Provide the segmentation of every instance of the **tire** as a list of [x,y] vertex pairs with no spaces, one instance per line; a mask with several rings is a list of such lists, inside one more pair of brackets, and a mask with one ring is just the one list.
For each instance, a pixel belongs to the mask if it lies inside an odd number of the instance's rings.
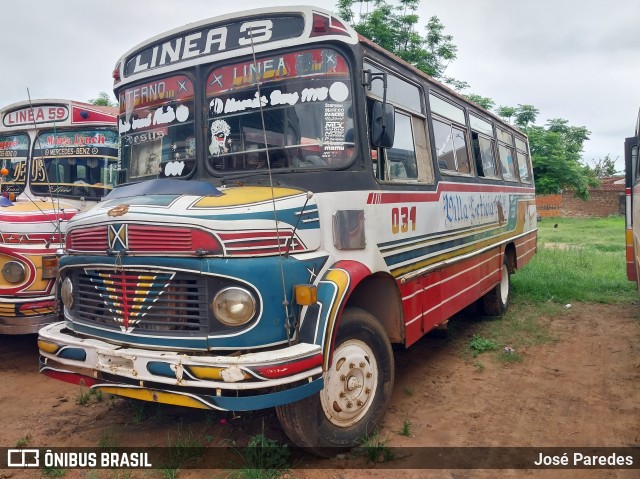
[[508,308],[510,299],[510,293],[511,289],[510,284],[510,272],[508,259],[507,255],[504,255],[501,274],[501,280],[499,284],[481,298],[481,306],[483,311],[486,316],[501,316],[505,314]]
[[359,440],[375,431],[383,418],[392,392],[394,380],[394,357],[386,332],[373,315],[361,309],[349,308],[344,311],[338,330],[330,369],[324,373],[324,388],[319,393],[297,402],[276,407],[276,411],[284,431],[294,444],[320,456],[330,457],[340,450],[358,445]]

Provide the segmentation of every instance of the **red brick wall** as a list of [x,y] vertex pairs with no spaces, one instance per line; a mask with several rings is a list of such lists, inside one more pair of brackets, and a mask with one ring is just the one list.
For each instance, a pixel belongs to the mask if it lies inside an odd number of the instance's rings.
[[562,195],[540,195],[536,197],[536,206],[538,214],[543,217],[548,217],[561,216],[560,210],[562,205]]
[[536,197],[536,203],[538,214],[544,217],[560,216],[565,217],[579,216],[586,217],[590,216],[595,217],[605,217],[617,214],[624,214],[624,191],[618,191],[598,189],[590,190],[590,200],[584,201],[575,197],[572,191],[567,191],[560,195],[541,195]]

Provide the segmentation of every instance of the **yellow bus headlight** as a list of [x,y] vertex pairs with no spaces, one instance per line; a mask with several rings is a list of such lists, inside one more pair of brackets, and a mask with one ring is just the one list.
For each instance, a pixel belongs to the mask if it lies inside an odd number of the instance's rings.
[[16,261],[8,261],[2,268],[2,274],[5,280],[10,283],[19,283],[25,280],[26,274],[26,270],[24,266],[20,263]]

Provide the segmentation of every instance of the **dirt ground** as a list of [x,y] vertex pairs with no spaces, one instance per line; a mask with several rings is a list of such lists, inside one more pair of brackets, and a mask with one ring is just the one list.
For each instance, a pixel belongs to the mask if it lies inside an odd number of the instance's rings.
[[[541,324],[548,329],[555,341],[517,351],[524,359],[517,363],[504,363],[487,354],[480,356],[483,367],[465,351],[472,336],[483,326],[467,317],[460,318],[454,340],[428,336],[406,351],[396,351],[396,381],[393,396],[380,434],[392,447],[492,446],[525,447],[640,447],[640,309],[637,304],[621,305],[576,304],[552,318],[540,318]],[[27,438],[30,447],[165,446],[177,443],[177,437],[188,437],[204,445],[236,444],[245,445],[251,436],[264,430],[266,437],[285,440],[273,410],[239,414],[208,412],[94,396],[87,405],[76,404],[84,391],[77,387],[39,375],[35,334],[31,336],[0,336],[0,447],[14,447],[19,440]],[[347,467],[355,458],[349,454],[344,458],[322,460],[308,457],[305,463],[327,469],[295,468],[286,477],[305,479],[339,479],[373,477],[479,478],[639,478],[640,470],[449,470],[385,469],[379,463],[356,469]],[[163,478],[162,471],[93,471],[66,469],[64,478],[132,477]],[[231,473],[183,469],[178,478],[227,477]],[[0,470],[0,478],[41,478],[43,471]],[[409,438],[398,434],[406,420],[412,425]],[[397,459],[395,467],[402,466],[404,459]]]

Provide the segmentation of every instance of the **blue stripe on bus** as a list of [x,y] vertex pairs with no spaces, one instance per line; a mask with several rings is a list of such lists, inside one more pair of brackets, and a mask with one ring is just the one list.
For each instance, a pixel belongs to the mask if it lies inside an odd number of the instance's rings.
[[[297,229],[302,230],[319,229],[319,216],[317,210],[308,212],[303,210],[299,223],[298,218],[302,209],[298,207],[284,210],[278,210],[277,215],[279,222],[283,222],[293,226],[297,224]],[[274,211],[251,212],[244,212],[236,214],[204,215],[195,215],[184,212],[180,214],[180,218],[191,218],[201,220],[205,220],[226,221],[233,222],[241,220],[263,220],[274,221]],[[161,212],[145,212],[144,216],[166,216],[171,213],[159,211]]]
[[320,391],[323,387],[323,378],[319,378],[311,382],[293,388],[275,392],[253,396],[234,397],[230,396],[207,396],[197,395],[204,400],[224,410],[237,411],[246,411],[269,408],[281,405],[292,403],[312,395]]

